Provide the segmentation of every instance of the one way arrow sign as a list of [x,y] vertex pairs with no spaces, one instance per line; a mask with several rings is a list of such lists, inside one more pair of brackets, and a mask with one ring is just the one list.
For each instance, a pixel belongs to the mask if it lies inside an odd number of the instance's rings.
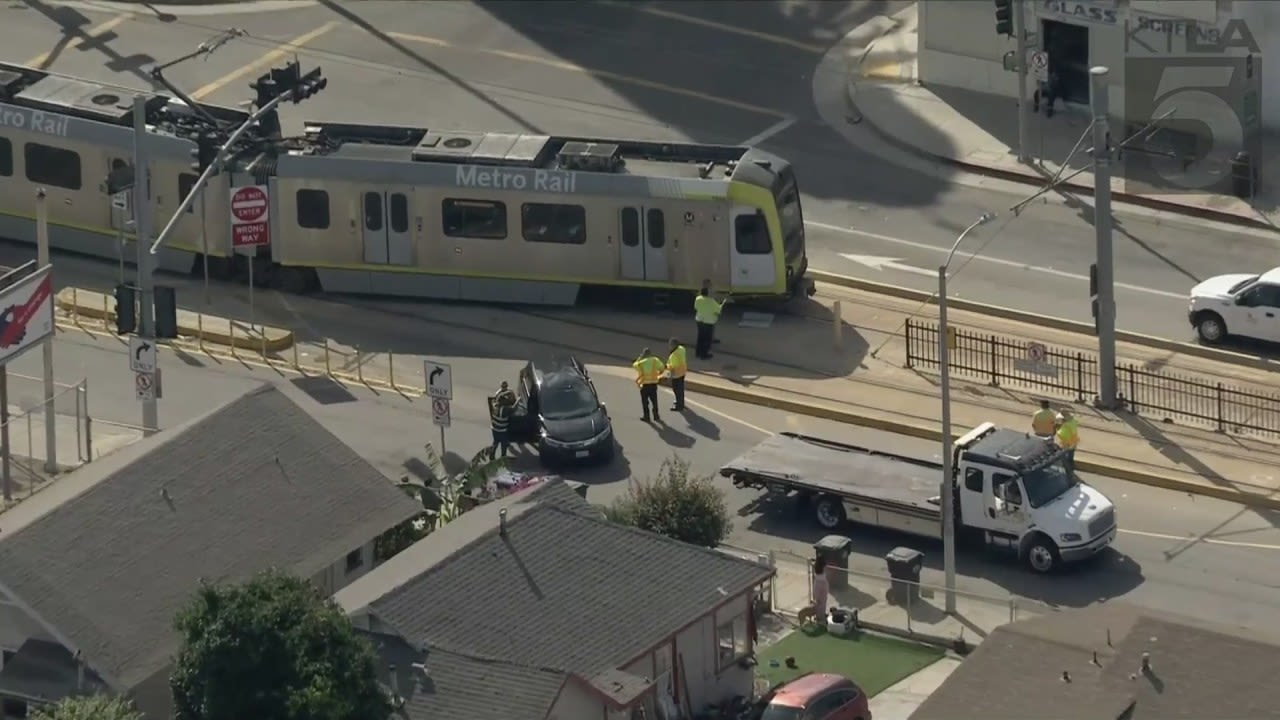
[[156,358],[156,346],[154,341],[137,337],[131,337],[129,347],[130,365],[132,372],[150,374],[155,373],[157,365]]
[[876,270],[894,270],[907,273],[926,276],[936,276],[936,271],[904,264],[901,259],[895,258],[868,255],[846,254],[840,254],[843,258]]

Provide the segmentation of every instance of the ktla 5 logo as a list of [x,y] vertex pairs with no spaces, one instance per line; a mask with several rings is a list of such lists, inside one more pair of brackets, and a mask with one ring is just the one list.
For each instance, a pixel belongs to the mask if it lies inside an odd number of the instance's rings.
[[1159,186],[1199,192],[1226,191],[1231,158],[1240,151],[1250,151],[1256,161],[1258,153],[1248,145],[1256,141],[1258,93],[1260,89],[1259,62],[1251,55],[1244,57],[1201,56],[1130,59],[1126,64],[1126,120],[1131,131],[1148,127],[1138,148],[1145,146],[1149,152],[1125,153],[1126,177],[1136,180],[1157,181]]

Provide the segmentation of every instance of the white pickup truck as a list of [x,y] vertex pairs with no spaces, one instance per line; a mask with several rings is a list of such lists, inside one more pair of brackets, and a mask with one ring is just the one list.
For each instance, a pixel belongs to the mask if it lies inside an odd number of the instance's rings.
[[[947,484],[955,497],[957,537],[981,540],[986,546],[1014,552],[1035,573],[1049,573],[1061,564],[1087,559],[1110,545],[1117,534],[1115,506],[1106,496],[1065,471],[1065,452],[1046,439],[985,423],[966,434],[954,443],[954,475]],[[758,488],[808,501],[820,526],[833,531],[848,521],[933,538],[942,538],[941,490],[942,463],[878,451],[792,433],[782,433],[770,437],[719,471],[737,486]]]

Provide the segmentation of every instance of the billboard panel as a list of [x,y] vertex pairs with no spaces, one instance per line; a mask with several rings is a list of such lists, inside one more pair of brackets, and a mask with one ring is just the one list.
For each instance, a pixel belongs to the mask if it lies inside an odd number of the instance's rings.
[[8,287],[0,291],[0,366],[52,334],[55,327],[51,266],[46,266]]

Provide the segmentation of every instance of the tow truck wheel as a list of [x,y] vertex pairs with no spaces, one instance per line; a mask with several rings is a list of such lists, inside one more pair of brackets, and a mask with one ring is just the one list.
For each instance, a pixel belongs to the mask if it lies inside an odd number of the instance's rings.
[[828,530],[838,529],[846,520],[844,508],[840,500],[829,496],[822,496],[817,502],[815,508],[815,515],[819,525]]
[[1032,571],[1041,574],[1047,574],[1057,567],[1058,559],[1057,547],[1046,537],[1041,536],[1034,538],[1027,549],[1025,558],[1028,565]]

